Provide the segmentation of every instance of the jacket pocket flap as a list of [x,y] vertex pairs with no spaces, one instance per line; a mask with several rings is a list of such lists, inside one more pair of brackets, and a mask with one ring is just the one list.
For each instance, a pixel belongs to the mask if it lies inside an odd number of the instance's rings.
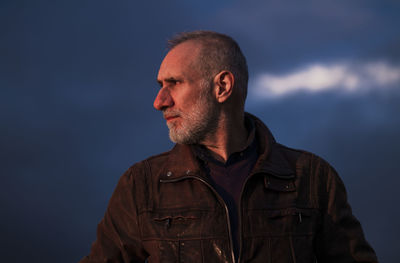
[[267,217],[271,218],[275,218],[294,215],[299,215],[308,217],[312,216],[312,210],[308,209],[296,208],[297,207],[293,207],[284,209],[276,210],[269,210],[265,211]]
[[171,222],[178,223],[184,223],[190,221],[195,220],[199,218],[198,216],[190,215],[164,215],[162,216],[157,216],[153,217],[153,220],[157,222],[166,222],[173,223]]
[[292,192],[296,190],[296,187],[293,180],[291,179],[283,179],[271,176],[265,176],[264,179],[264,184],[265,188],[275,191],[286,192]]
[[162,211],[150,211],[140,214],[141,230],[143,240],[171,240],[185,238],[198,238],[201,234],[203,215],[201,211],[182,211],[166,210]]

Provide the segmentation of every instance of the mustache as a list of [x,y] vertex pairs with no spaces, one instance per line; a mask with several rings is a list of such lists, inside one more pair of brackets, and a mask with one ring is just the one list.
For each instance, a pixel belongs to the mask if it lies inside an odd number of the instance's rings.
[[165,110],[164,109],[163,114],[164,118],[166,118],[174,116],[181,116],[182,114],[182,112],[178,110],[167,110],[169,109]]

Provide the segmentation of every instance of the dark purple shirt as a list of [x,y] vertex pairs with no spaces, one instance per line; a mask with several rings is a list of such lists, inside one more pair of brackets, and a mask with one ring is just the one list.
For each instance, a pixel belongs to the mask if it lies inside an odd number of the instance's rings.
[[250,120],[246,120],[246,126],[249,134],[246,145],[241,151],[233,153],[229,156],[228,160],[224,163],[214,158],[204,146],[195,146],[194,148],[196,156],[200,159],[209,177],[209,179],[215,189],[225,202],[228,208],[232,234],[234,253],[237,260],[239,252],[239,207],[241,192],[244,184],[247,178],[250,174],[257,160],[257,145],[255,137],[255,131],[254,124]]

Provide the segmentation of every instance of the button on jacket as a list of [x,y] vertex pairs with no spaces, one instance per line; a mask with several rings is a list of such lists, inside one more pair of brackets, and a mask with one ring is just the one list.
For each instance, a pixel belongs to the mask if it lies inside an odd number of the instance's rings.
[[[276,143],[268,128],[258,119],[247,113],[245,117],[254,119],[259,152],[259,157],[251,173],[243,185],[239,207],[239,224],[240,246],[239,262],[299,263],[306,262],[378,262],[374,252],[365,239],[360,224],[354,216],[348,203],[344,186],[334,169],[322,159],[308,152],[291,149]],[[190,146],[177,144],[171,151],[147,159],[132,166],[121,178],[111,198],[104,217],[98,226],[97,239],[92,246],[90,255],[82,259],[83,263],[96,262],[234,262],[232,246],[232,234],[227,206],[211,185],[206,174],[201,168]]]

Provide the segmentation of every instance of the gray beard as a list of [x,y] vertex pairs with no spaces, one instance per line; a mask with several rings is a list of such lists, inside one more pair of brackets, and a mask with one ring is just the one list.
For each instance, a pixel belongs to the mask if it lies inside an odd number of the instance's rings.
[[175,127],[174,123],[168,123],[169,132],[169,136],[172,141],[179,144],[200,144],[209,135],[215,133],[218,123],[218,117],[216,105],[212,103],[212,102],[207,94],[201,94],[196,102],[193,106],[190,112],[185,113],[178,111],[175,112],[179,114],[180,118],[181,118],[179,127]]

